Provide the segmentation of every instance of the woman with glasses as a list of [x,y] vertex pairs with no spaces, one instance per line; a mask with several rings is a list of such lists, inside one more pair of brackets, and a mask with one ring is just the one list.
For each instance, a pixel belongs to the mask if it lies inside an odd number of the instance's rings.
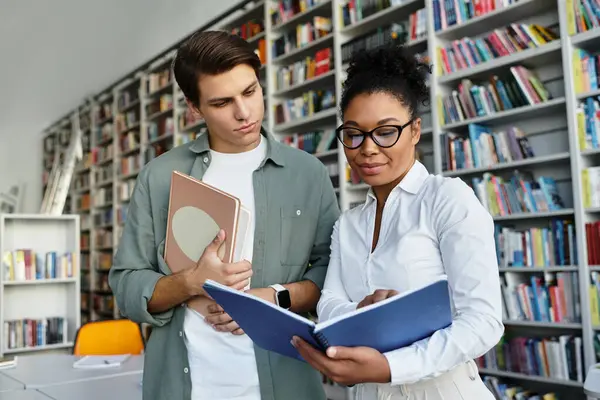
[[342,125],[336,131],[350,165],[370,187],[365,203],[343,213],[335,225],[332,236],[331,259],[321,299],[317,309],[320,321],[325,321],[397,294],[422,287],[441,278],[447,278],[454,312],[452,325],[409,346],[383,354],[372,348],[329,348],[325,354],[295,337],[293,343],[308,363],[338,383],[354,386],[357,399],[487,400],[495,398],[481,380],[474,360],[495,346],[503,334],[500,286],[495,248],[493,220],[468,185],[459,179],[432,175],[414,156],[421,133],[420,105],[430,97],[426,81],[430,69],[401,47],[388,47],[376,51],[356,53],[349,66],[341,100]]

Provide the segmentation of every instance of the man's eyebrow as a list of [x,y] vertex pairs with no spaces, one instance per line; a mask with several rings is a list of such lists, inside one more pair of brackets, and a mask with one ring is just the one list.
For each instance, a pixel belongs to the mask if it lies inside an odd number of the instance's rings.
[[[212,98],[207,101],[210,103],[215,103],[220,102],[227,101],[231,100],[231,97],[218,97],[216,98]],[[243,93],[255,87],[258,83],[258,81],[256,80],[253,82],[245,88],[242,92]]]

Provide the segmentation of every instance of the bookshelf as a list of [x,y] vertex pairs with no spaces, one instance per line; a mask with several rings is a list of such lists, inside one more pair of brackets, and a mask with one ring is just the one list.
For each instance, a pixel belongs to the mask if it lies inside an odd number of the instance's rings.
[[[462,8],[463,0],[457,0],[458,11],[440,6],[441,0],[392,0],[379,2],[339,0],[305,0],[302,8],[288,13],[276,0],[245,1],[200,29],[223,29],[241,34],[254,46],[262,59],[261,80],[265,96],[265,127],[283,142],[315,154],[328,168],[343,211],[363,201],[368,189],[347,167],[344,154],[331,132],[341,123],[337,111],[349,53],[383,42],[384,37],[402,43],[433,64],[430,102],[422,111],[422,131],[419,158],[431,172],[467,181],[493,215],[497,228],[498,254],[505,306],[506,336],[498,348],[477,360],[488,385],[515,385],[571,399],[581,398],[585,372],[598,358],[600,322],[600,252],[595,243],[600,242],[600,198],[595,192],[600,168],[600,142],[597,138],[600,88],[597,77],[599,68],[600,26],[597,19],[582,18],[590,3],[586,0],[506,0],[487,10],[485,1],[472,8]],[[207,127],[188,112],[168,69],[178,43],[171,48],[83,104],[48,128],[44,138],[44,167],[66,146],[63,139],[75,114],[89,118],[89,154],[78,171],[71,194],[73,211],[82,217],[82,297],[92,302],[81,314],[84,319],[119,318],[110,292],[99,290],[110,265],[127,212],[127,202],[140,167],[165,150],[192,140]],[[507,353],[523,354],[526,344],[546,353],[542,368],[506,363]],[[504,203],[486,193],[486,188],[502,190]],[[569,371],[559,367],[567,357],[575,362]],[[547,38],[536,26],[545,27],[556,36]],[[528,73],[537,78],[528,90]],[[535,194],[526,184],[535,179]],[[110,161],[99,156],[111,153]]]
[[73,346],[76,332],[80,325],[80,291],[79,268],[80,221],[77,215],[50,216],[21,214],[0,214],[0,251],[3,268],[0,277],[0,323],[2,330],[0,337],[0,357],[4,355],[14,355],[46,350],[66,350]]

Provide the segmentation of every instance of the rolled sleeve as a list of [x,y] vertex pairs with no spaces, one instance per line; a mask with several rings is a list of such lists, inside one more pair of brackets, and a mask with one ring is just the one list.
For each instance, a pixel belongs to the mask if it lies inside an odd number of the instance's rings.
[[318,223],[314,243],[310,257],[310,267],[303,276],[303,279],[313,281],[321,291],[323,288],[330,258],[330,246],[333,227],[340,214],[339,206],[335,192],[327,171],[324,166],[321,169],[321,199]]
[[164,262],[155,245],[154,226],[149,192],[145,183],[146,171],[142,171],[136,183],[130,202],[128,210],[128,217],[125,224],[113,265],[109,272],[108,281],[115,296],[117,305],[122,315],[138,323],[146,323],[156,326],[161,326],[169,322],[173,314],[173,309],[160,313],[150,314],[147,306],[152,296],[158,280],[166,274],[160,272],[159,263]]
[[411,383],[424,379],[436,377],[460,364],[481,356],[497,344],[503,333],[500,286],[495,248],[493,220],[477,199],[471,189],[461,181],[451,180],[442,188],[433,210],[435,230],[437,231],[440,251],[448,279],[451,295],[455,310],[455,316],[451,325],[445,329],[439,330],[430,337],[417,342],[410,346],[386,353],[391,372],[391,384],[396,385]]

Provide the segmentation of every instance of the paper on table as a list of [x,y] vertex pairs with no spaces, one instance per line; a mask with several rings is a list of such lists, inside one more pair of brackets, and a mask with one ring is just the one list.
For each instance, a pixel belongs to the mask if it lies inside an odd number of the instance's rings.
[[121,366],[123,362],[127,360],[130,356],[128,353],[123,355],[97,355],[85,356],[79,359],[73,363],[73,368],[84,369],[93,369],[106,368],[117,367]]
[[0,357],[0,369],[7,369],[16,367],[18,358],[18,356],[3,356],[5,357]]

